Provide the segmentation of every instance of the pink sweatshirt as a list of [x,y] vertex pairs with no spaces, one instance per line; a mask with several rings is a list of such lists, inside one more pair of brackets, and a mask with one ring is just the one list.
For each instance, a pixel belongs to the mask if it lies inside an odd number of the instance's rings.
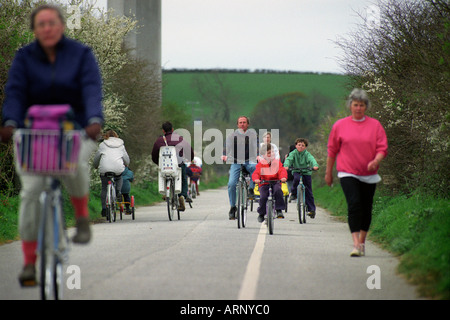
[[339,120],[333,125],[328,142],[328,156],[331,158],[336,158],[336,168],[338,172],[344,172],[362,176],[374,175],[378,171],[368,171],[367,168],[368,163],[373,160],[378,153],[383,153],[386,157],[388,145],[386,134],[384,129],[378,120],[365,116],[365,120],[361,121],[354,121],[351,116]]

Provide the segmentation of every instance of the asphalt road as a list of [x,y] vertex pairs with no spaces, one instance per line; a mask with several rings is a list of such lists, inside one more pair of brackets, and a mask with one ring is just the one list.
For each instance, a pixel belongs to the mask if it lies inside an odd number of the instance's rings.
[[[301,225],[297,221],[294,205],[290,204],[285,220],[276,219],[274,235],[269,235],[265,226],[257,222],[255,209],[250,213],[246,229],[238,229],[236,222],[228,220],[228,200],[226,188],[203,192],[182,215],[181,220],[169,221],[165,204],[137,208],[135,221],[128,215],[114,223],[102,223],[93,225],[93,240],[88,246],[72,245],[68,263],[65,268],[66,284],[64,299],[97,299],[120,300],[124,299],[179,300],[245,300],[364,299],[419,299],[414,288],[395,272],[399,260],[373,243],[366,243],[366,257],[352,258],[348,255],[353,247],[347,224],[336,220],[325,211],[319,208],[315,219]],[[20,289],[17,278],[22,262],[20,241],[0,246],[0,300],[17,299],[39,299],[38,288]]]

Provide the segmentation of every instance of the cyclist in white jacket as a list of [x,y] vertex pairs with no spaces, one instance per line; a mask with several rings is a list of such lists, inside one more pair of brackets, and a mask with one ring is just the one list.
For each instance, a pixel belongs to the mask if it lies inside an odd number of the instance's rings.
[[108,182],[108,178],[106,177],[106,173],[111,172],[115,174],[116,192],[118,200],[122,198],[120,193],[122,186],[122,174],[125,170],[125,166],[129,166],[130,160],[125,148],[123,140],[118,137],[117,133],[113,130],[108,130],[104,136],[105,140],[100,144],[93,161],[94,168],[98,168],[99,170],[102,183],[101,199],[102,203],[102,216],[106,216],[106,195]]

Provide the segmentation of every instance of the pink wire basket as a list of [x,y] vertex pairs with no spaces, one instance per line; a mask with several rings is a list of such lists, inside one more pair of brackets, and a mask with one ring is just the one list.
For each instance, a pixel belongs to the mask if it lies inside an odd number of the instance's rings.
[[14,145],[17,164],[16,168],[19,172],[40,175],[67,175],[74,174],[77,168],[81,145],[81,131],[44,130],[40,129],[18,129],[14,135]]

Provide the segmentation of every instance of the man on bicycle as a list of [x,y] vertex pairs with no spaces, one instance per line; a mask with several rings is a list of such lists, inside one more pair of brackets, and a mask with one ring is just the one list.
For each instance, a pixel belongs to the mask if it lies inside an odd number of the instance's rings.
[[187,197],[188,186],[187,183],[186,165],[183,160],[186,159],[190,162],[194,157],[194,152],[192,148],[189,143],[184,140],[183,141],[183,137],[173,132],[174,130],[171,122],[168,121],[163,123],[162,128],[163,132],[163,136],[159,137],[155,142],[152,151],[152,160],[155,164],[159,165],[159,149],[167,144],[167,145],[176,147],[178,158],[179,167],[181,167],[182,171],[182,190],[179,196],[180,211],[185,211],[185,204],[184,200],[190,201]]
[[[226,142],[225,154],[221,159],[231,164],[229,172],[228,193],[230,206],[229,217],[230,220],[234,220],[237,209],[236,206],[236,185],[239,178],[241,167],[242,166],[251,176],[255,169],[258,155],[257,148],[258,144],[256,131],[253,129],[249,129],[249,118],[245,116],[240,116],[237,121],[238,129],[227,137]],[[249,197],[252,198],[254,194],[254,182],[251,180],[249,191]]]

